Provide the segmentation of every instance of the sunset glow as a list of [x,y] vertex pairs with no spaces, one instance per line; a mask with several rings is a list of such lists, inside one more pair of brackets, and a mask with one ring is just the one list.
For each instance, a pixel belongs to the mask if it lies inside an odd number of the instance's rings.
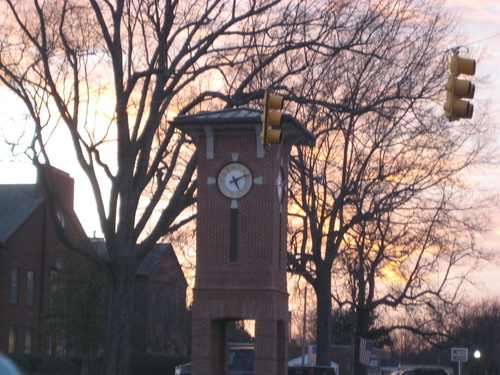
[[[498,0],[471,1],[467,0],[447,0],[444,6],[461,18],[457,28],[457,34],[450,36],[450,47],[462,47],[463,52],[478,60],[477,72],[474,78],[477,82],[475,101],[477,116],[487,115],[484,121],[492,121],[492,131],[500,113],[500,102],[497,98],[500,87],[500,71],[498,67],[500,60],[500,4]],[[29,166],[29,160],[21,154],[12,155],[10,147],[3,143],[3,137],[10,142],[16,141],[24,132],[23,142],[29,142],[29,121],[25,121],[24,108],[1,88],[0,97],[2,104],[0,111],[1,127],[0,164],[3,172],[0,178],[0,183],[25,183],[34,182],[36,176],[33,168]],[[89,186],[84,176],[77,173],[73,166],[75,162],[73,152],[56,131],[50,140],[58,145],[57,152],[61,156],[54,162],[55,166],[69,172],[76,182],[75,187],[76,191],[75,208],[88,234],[92,235],[99,227]],[[81,95],[94,96],[93,101],[89,99],[88,112],[94,114],[95,123],[108,123],[112,121],[111,117],[113,101],[107,96],[112,94],[107,88],[106,79],[111,80],[104,72],[96,72],[96,77],[103,79],[101,87]],[[494,224],[493,230],[483,240],[485,245],[498,253],[500,244],[500,215],[497,207],[492,219]],[[500,165],[497,158],[496,165],[490,166],[481,178],[481,183],[485,188],[496,189],[497,194],[500,180]],[[481,280],[494,281],[486,283],[485,293],[498,293],[499,267],[491,266],[479,275]],[[402,279],[397,267],[397,263],[389,263],[380,271],[380,277],[390,284]],[[214,73],[198,83],[202,88],[217,91],[219,88],[219,77]],[[115,136],[104,131],[97,135],[91,129],[96,142],[112,140]],[[387,175],[386,181],[400,181],[401,176]],[[296,207],[290,206],[290,221],[293,222],[293,214],[300,213],[296,211]],[[169,119],[175,116],[176,110],[172,109],[168,114]],[[18,164],[12,164],[9,160],[23,160]],[[113,152],[111,144],[106,152]],[[135,115],[131,109],[131,118]]]

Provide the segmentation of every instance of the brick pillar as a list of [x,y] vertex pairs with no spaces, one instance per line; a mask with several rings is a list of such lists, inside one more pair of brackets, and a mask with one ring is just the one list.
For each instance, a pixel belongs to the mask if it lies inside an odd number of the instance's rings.
[[227,374],[228,369],[227,356],[227,340],[226,336],[228,319],[220,319],[212,320],[209,318],[199,318],[193,318],[192,357],[197,359],[192,362],[191,375],[200,375]]
[[254,365],[254,375],[267,375],[271,374],[286,375],[287,364],[286,363],[286,326],[285,321],[273,319],[256,319],[255,342]]
[[288,369],[287,365],[288,359],[288,349],[289,335],[288,324],[291,324],[291,322],[287,322],[283,320],[277,320],[277,364],[278,368],[276,373],[281,375],[282,374],[284,375],[288,373]]

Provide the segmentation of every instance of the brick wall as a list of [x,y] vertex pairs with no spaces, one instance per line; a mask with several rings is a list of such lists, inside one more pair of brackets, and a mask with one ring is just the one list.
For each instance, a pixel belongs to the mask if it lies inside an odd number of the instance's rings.
[[[215,129],[215,159],[206,159],[205,139],[202,133],[196,140],[199,158],[198,173],[197,263],[194,293],[193,318],[193,374],[223,374],[225,350],[224,325],[228,320],[251,319],[256,321],[256,328],[254,374],[284,373],[286,366],[285,346],[286,341],[288,318],[288,297],[286,285],[286,202],[279,203],[276,182],[280,167],[284,167],[286,173],[287,147],[268,146],[263,158],[257,157],[257,147],[255,133],[248,131],[221,133]],[[247,166],[252,172],[255,182],[248,194],[237,201],[237,261],[231,261],[230,254],[231,208],[235,209],[235,203],[221,194],[215,182],[219,170],[228,163],[237,160]]]

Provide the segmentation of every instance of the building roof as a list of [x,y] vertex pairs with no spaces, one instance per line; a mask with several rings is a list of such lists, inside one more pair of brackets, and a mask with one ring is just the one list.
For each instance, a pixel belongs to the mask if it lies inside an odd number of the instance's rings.
[[136,274],[140,276],[147,276],[151,274],[151,273],[156,267],[161,258],[167,254],[167,252],[173,252],[172,244],[164,243],[162,244],[156,244],[152,249],[141,262],[137,270]]
[[15,232],[32,214],[42,203],[45,198],[41,195],[36,193],[36,185],[32,184],[12,184],[8,185],[0,185],[0,243],[5,243]]
[[187,283],[186,279],[173,248],[170,243],[156,243],[153,247],[142,261],[139,266],[136,272],[137,276],[142,277],[153,278],[157,281],[161,279],[161,282],[172,285],[176,285],[180,287],[187,287]]
[[[156,269],[162,258],[167,257],[178,271],[178,274],[182,276],[182,282],[187,285],[187,281],[186,281],[177,257],[174,251],[173,246],[169,243],[156,243],[141,262],[136,272],[136,276],[141,276],[150,277]],[[108,258],[108,253],[106,244],[103,238],[90,238],[91,242],[99,255]]]
[[203,111],[195,114],[181,115],[177,116],[174,121],[181,123],[191,123],[198,121],[202,122],[213,121],[217,121],[218,123],[225,122],[229,122],[231,123],[236,121],[240,123],[242,120],[250,122],[260,121],[262,110],[246,107],[241,107],[239,108],[233,108],[216,111]]
[[[226,128],[244,130],[249,129],[255,132],[255,125],[260,125],[263,111],[260,109],[245,107],[231,108],[216,111],[206,111],[193,114],[176,116],[171,123],[175,126],[191,134],[198,132],[207,125],[216,125],[220,128]],[[315,144],[315,137],[306,127],[291,115],[287,113],[282,113],[282,121],[281,130],[293,139],[293,143],[298,144],[303,144],[311,146]]]

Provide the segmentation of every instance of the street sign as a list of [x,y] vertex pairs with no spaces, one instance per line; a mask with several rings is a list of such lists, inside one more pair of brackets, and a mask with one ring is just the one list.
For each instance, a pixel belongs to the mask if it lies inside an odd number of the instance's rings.
[[468,360],[468,348],[452,348],[451,351],[451,360],[455,362],[467,362]]

